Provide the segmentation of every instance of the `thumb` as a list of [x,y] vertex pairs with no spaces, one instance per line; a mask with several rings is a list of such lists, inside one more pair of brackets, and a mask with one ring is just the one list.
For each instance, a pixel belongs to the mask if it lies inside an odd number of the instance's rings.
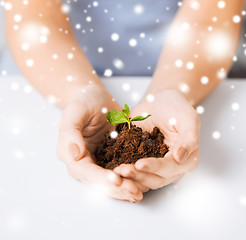
[[82,136],[78,136],[76,140],[73,135],[73,139],[70,142],[68,146],[69,152],[73,160],[78,161],[84,157],[86,153],[86,148],[84,140]]
[[87,124],[87,119],[89,119],[88,114],[89,116],[88,110],[86,104],[81,101],[74,101],[63,111],[59,127],[59,142],[58,146],[60,146],[58,150],[66,156],[63,157],[77,161],[84,157],[86,151],[86,147],[84,139],[82,134],[84,126]]
[[199,148],[199,136],[194,134],[191,132],[185,132],[180,135],[178,140],[174,146],[172,150],[172,154],[177,163],[182,164],[187,158],[195,149]]

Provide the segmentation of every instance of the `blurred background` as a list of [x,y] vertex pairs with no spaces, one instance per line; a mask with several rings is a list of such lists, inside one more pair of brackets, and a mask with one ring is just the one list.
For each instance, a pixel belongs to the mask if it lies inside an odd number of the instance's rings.
[[[5,74],[12,75],[19,75],[21,74],[15,64],[10,52],[9,52],[5,35],[4,24],[4,10],[2,6],[0,6],[0,74],[5,75]],[[246,78],[246,15],[244,15],[240,41],[237,51],[233,60],[234,62],[230,72],[229,73],[228,77],[231,78]]]

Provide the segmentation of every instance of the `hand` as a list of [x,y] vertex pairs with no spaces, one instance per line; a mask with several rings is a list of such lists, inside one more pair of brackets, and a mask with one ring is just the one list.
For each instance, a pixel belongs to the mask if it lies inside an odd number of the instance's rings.
[[103,108],[107,108],[107,110],[116,109],[120,110],[120,107],[113,101],[109,93],[94,84],[90,84],[83,88],[80,98],[71,103],[64,111],[61,118],[59,129],[59,135],[57,151],[58,158],[66,164],[69,173],[72,177],[76,178],[89,185],[99,185],[100,188],[105,190],[106,194],[114,198],[133,202],[137,202],[141,200],[143,196],[144,187],[139,184],[135,183],[131,180],[122,178],[117,174],[111,170],[105,169],[95,164],[93,160],[93,153],[96,147],[103,139],[104,135],[111,127],[102,111]]
[[164,141],[169,148],[169,152],[162,158],[150,158],[140,159],[134,164],[123,164],[114,169],[115,172],[126,178],[134,180],[149,189],[157,189],[174,182],[178,181],[184,174],[193,170],[197,166],[199,158],[199,144],[200,118],[195,110],[182,94],[175,90],[167,90],[154,95],[154,102],[147,102],[146,99],[131,111],[131,116],[141,115],[145,113],[151,114],[151,117],[141,122],[135,122],[133,123],[147,131],[152,131],[153,127],[158,126],[165,137]]

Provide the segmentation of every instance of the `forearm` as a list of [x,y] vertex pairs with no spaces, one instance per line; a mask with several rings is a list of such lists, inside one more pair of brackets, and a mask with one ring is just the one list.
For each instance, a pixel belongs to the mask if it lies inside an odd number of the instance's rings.
[[241,16],[241,12],[243,7],[243,0],[239,1],[236,5],[234,1],[226,1],[226,8],[220,9],[217,5],[218,1],[197,1],[200,5],[199,9],[195,10],[191,8],[191,1],[187,0],[184,3],[169,31],[167,42],[162,52],[155,72],[153,77],[153,81],[147,93],[147,94],[154,93],[167,89],[175,89],[183,93],[193,105],[197,104],[213,90],[221,81],[225,77],[231,66],[233,57],[237,47],[240,31],[240,23],[234,23],[232,18],[236,15]]
[[[59,107],[64,107],[80,95],[83,87],[92,81],[104,88],[100,80],[93,70],[93,69],[73,35],[65,14],[61,13],[61,5],[54,0],[50,1],[39,0],[29,1],[29,5],[23,5],[21,1],[12,0],[13,7],[11,11],[7,11],[7,33],[9,44],[16,62],[26,78],[45,96],[55,102]],[[22,19],[19,23],[15,21],[16,14],[22,15]],[[18,25],[18,30],[14,30],[14,25]],[[47,5],[48,1],[51,4]]]

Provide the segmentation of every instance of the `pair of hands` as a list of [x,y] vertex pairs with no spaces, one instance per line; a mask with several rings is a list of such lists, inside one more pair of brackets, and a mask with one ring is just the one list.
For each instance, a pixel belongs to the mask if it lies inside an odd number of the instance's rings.
[[167,90],[154,95],[154,102],[148,102],[144,100],[136,107],[131,112],[131,116],[141,115],[146,112],[152,115],[151,117],[142,122],[136,122],[136,125],[142,127],[144,130],[151,131],[155,125],[164,133],[165,138],[165,142],[169,147],[169,151],[164,158],[152,158],[140,159],[134,164],[123,164],[112,170],[105,169],[95,164],[93,160],[93,153],[96,147],[102,140],[105,133],[113,128],[107,121],[105,115],[101,110],[105,108],[109,111],[113,109],[121,110],[121,108],[116,102],[112,101],[111,95],[103,89],[93,83],[84,87],[83,93],[78,100],[73,101],[63,112],[60,123],[57,151],[58,158],[66,164],[69,174],[73,177],[89,185],[99,186],[104,189],[106,194],[113,198],[135,202],[141,201],[143,197],[143,193],[151,189],[157,189],[169,184],[177,181],[186,173],[193,170],[198,165],[199,151],[199,137],[200,123],[199,116],[191,105],[182,94],[175,90]]

